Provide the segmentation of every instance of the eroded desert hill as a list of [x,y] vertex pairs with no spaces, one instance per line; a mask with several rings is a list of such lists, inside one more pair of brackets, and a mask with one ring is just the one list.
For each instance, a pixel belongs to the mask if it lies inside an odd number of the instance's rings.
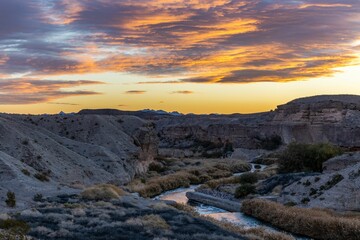
[[[22,115],[13,115],[1,114],[0,119],[0,160],[1,170],[0,195],[5,197],[8,190],[15,191],[20,207],[22,198],[30,198],[36,193],[44,193],[49,194],[53,192],[66,192],[73,188],[96,183],[111,182],[117,184],[122,184],[131,180],[135,174],[140,174],[147,170],[148,164],[153,160],[157,153],[157,137],[153,124],[139,118],[131,116],[66,115],[44,115],[40,116]],[[5,202],[0,200],[1,204]]]

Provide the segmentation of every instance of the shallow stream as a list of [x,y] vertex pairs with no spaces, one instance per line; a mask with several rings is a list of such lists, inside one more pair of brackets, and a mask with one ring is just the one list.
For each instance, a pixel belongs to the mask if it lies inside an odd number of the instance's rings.
[[[276,229],[252,217],[246,215],[241,212],[231,212],[218,208],[212,206],[199,203],[195,202],[190,202],[186,196],[187,192],[195,191],[195,189],[200,185],[193,185],[187,188],[179,188],[174,190],[168,191],[154,198],[154,200],[171,200],[181,204],[188,204],[194,207],[199,214],[208,216],[221,221],[227,221],[237,225],[242,226],[246,228],[263,227],[268,229],[272,231],[277,231]],[[266,167],[266,165],[259,165],[262,167],[258,169],[254,168],[256,164],[252,164],[251,172],[259,171],[263,171]],[[244,173],[235,173],[234,176],[239,176]],[[309,238],[295,237],[300,240],[300,239],[304,240]]]
[[[218,220],[231,222],[237,225],[241,225],[245,227],[253,227],[264,226],[264,224],[256,219],[248,216],[240,212],[229,212],[225,210],[208,205],[193,202],[189,202],[186,196],[187,192],[195,191],[195,189],[200,185],[193,185],[188,188],[179,188],[174,190],[168,191],[154,198],[156,200],[171,200],[181,204],[188,204],[194,207],[197,212],[202,215],[206,215]],[[252,164],[252,168],[250,172],[255,172],[256,170],[261,171],[265,170],[266,165],[260,165],[261,167],[260,169],[256,169],[255,166],[257,164]],[[244,173],[237,173],[233,176],[239,176]]]

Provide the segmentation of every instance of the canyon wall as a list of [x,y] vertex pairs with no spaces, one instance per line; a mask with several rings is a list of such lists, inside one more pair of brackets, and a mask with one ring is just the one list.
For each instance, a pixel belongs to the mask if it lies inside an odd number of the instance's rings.
[[225,142],[231,142],[234,148],[259,149],[271,149],[276,147],[280,139],[283,144],[288,144],[292,142],[315,143],[328,142],[337,145],[350,148],[360,148],[360,96],[342,95],[334,96],[321,96],[298,99],[284,105],[278,106],[276,110],[267,113],[243,115],[239,114],[227,115],[212,115],[171,117],[160,119],[156,123],[160,139],[160,153],[167,155],[173,153],[187,155],[200,155],[207,151],[207,148],[219,148],[223,147]]

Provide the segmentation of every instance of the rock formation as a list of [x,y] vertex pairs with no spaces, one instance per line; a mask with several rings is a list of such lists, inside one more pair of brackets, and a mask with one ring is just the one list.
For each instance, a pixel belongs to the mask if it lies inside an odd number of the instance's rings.
[[335,172],[322,174],[317,176],[313,176],[305,177],[298,181],[284,188],[281,195],[278,200],[283,203],[289,203],[306,206],[307,207],[328,208],[337,210],[348,211],[360,211],[360,162],[358,164],[346,167],[345,169]]
[[157,121],[156,123],[160,138],[160,153],[181,155],[179,151],[185,156],[194,155],[200,155],[212,148],[219,148],[223,147],[226,141],[230,141],[235,148],[260,149],[272,149],[277,147],[281,142],[287,144],[294,141],[299,142],[310,143],[329,142],[336,145],[352,148],[356,148],[360,147],[360,96],[346,95],[337,95],[335,96],[319,96],[300,99],[295,100],[280,106],[274,111],[265,113],[244,115],[239,114],[227,115],[203,115],[199,116],[189,115],[174,117],[164,117]]

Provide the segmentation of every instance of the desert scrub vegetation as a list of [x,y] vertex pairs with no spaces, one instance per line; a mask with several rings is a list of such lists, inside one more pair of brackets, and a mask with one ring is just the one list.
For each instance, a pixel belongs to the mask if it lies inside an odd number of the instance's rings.
[[166,171],[167,169],[164,165],[158,162],[154,162],[150,163],[148,170],[150,171],[154,171],[160,173]]
[[242,198],[248,196],[250,194],[252,194],[256,192],[256,189],[254,185],[249,183],[246,183],[236,188],[235,193],[235,197],[238,198]]
[[183,171],[163,176],[155,177],[147,181],[143,184],[139,185],[134,185],[133,190],[139,193],[143,197],[153,197],[162,193],[163,192],[181,187],[188,187],[192,184],[197,184],[201,181],[198,177],[193,174]]
[[[234,172],[240,172],[249,171],[251,168],[250,164],[237,160],[232,160],[232,161],[221,159],[208,159],[204,160],[194,159],[187,159],[183,161],[173,159],[169,160],[163,159],[161,161],[162,167],[166,168],[166,171],[149,171],[147,174],[140,176],[132,181],[128,186],[129,190],[133,192],[138,192],[143,197],[153,197],[167,191],[182,187],[188,187],[193,184],[200,184],[211,180],[225,178],[232,176]],[[154,170],[153,166],[150,170]]]
[[332,180],[330,180],[320,187],[320,190],[328,190],[330,189],[338,183],[344,179],[344,177],[340,174],[336,174],[330,179]]
[[258,173],[245,173],[239,176],[233,176],[225,178],[215,179],[216,180],[211,180],[205,183],[205,187],[208,187],[212,189],[217,189],[219,186],[231,184],[244,184],[248,183],[249,184],[253,184],[257,182],[258,180]]
[[24,175],[29,176],[32,174],[26,169],[22,169],[21,171]]
[[256,173],[245,173],[243,174],[238,177],[239,179],[239,183],[244,184],[253,184],[257,182],[258,180],[258,174]]
[[253,199],[251,200],[245,200],[242,205],[242,211],[246,214],[252,216],[269,223],[278,228],[294,233],[307,236],[316,239],[331,240],[329,239],[346,240],[360,240],[360,219],[356,218],[352,218],[325,210],[317,209],[306,209],[295,207],[289,207],[281,205],[281,204],[259,199]]
[[5,201],[6,205],[9,207],[14,208],[16,205],[16,200],[15,193],[10,191],[7,192],[7,197]]
[[100,185],[95,185],[91,187],[87,188],[81,193],[81,197],[84,199],[88,200],[103,201],[120,198],[122,196],[126,195],[126,192],[116,186],[109,184],[98,184]]
[[282,153],[279,158],[280,172],[284,173],[289,172],[322,172],[322,164],[329,159],[343,153],[342,149],[338,147],[326,143],[316,144],[311,144],[291,143]]
[[181,211],[187,212],[192,216],[198,218],[208,221],[218,226],[224,230],[234,233],[239,234],[247,239],[252,240],[295,240],[295,238],[285,233],[280,232],[270,231],[264,228],[259,227],[255,228],[246,228],[232,223],[227,221],[220,221],[205,215],[201,215],[197,212],[196,212],[194,208],[188,205],[178,203],[173,206]]
[[38,193],[33,196],[33,201],[38,202],[42,202],[44,199],[42,194]]
[[0,239],[13,240],[27,240],[26,234],[29,232],[30,228],[27,223],[22,221],[12,219],[8,219],[6,220],[0,220]]
[[273,135],[271,136],[263,137],[259,137],[259,136],[255,138],[258,142],[258,146],[263,149],[268,150],[275,150],[279,148],[282,144],[283,143],[282,138],[278,135]]
[[163,192],[171,190],[182,187],[188,187],[193,184],[200,184],[212,179],[216,179],[228,177],[232,175],[232,173],[228,171],[211,168],[201,171],[195,170],[181,171],[171,174],[162,176],[154,177],[144,182],[143,180],[140,185],[140,183],[136,184],[132,184],[132,190],[139,193],[143,197],[153,197],[162,193]]
[[151,214],[150,215],[146,215],[137,217],[135,218],[131,218],[126,221],[126,224],[130,225],[134,225],[147,228],[158,229],[164,229],[162,230],[170,229],[170,225],[159,215]]
[[44,182],[48,182],[49,180],[48,174],[44,172],[39,172],[35,174],[34,177],[38,179],[40,181]]

